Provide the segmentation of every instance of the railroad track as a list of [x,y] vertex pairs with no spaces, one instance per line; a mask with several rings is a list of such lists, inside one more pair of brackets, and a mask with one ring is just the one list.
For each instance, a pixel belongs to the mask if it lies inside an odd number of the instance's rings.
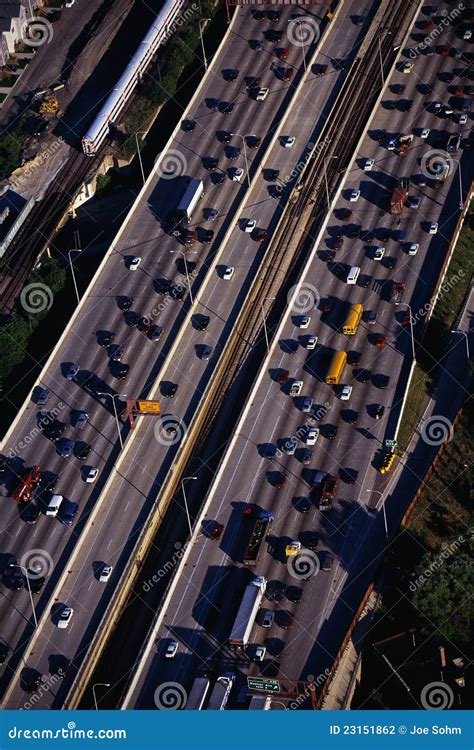
[[41,254],[51,243],[58,229],[58,224],[88,173],[96,168],[102,159],[104,148],[93,158],[85,156],[82,152],[75,152],[67,161],[47,191],[45,196],[35,206],[8,251],[6,271],[2,273],[9,276],[10,280],[5,287],[0,300],[0,313],[9,314],[13,308],[15,301],[19,295],[27,277]]

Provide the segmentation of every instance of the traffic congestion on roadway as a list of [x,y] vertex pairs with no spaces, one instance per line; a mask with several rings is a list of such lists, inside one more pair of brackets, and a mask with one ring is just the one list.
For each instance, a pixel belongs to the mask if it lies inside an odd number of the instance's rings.
[[[198,680],[227,680],[233,687],[226,707],[248,706],[245,676],[260,676],[324,682],[386,542],[383,518],[383,457],[390,453],[385,441],[394,439],[406,385],[407,367],[415,353],[414,335],[422,324],[470,185],[470,174],[461,170],[472,147],[469,51],[465,22],[447,27],[433,45],[417,48],[419,33],[432,13],[427,6],[417,18],[407,47],[401,50],[400,58],[320,235],[314,238],[312,255],[298,289],[288,299],[287,312],[244,410],[194,533],[193,541],[150,637],[149,644],[130,680],[124,708],[159,708],[160,685],[178,684],[194,694]],[[248,558],[258,535],[260,553]],[[170,641],[174,644],[172,658],[166,659]],[[448,13],[451,5],[443,2],[438,9]],[[266,522],[260,537],[257,525]]]
[[[325,108],[345,75],[337,61],[353,53],[362,28],[350,22],[347,8],[339,19],[335,19],[320,57],[328,71],[323,77],[319,66],[309,72],[294,110],[287,106],[291,92],[318,39],[302,53],[283,30],[276,40],[274,19],[263,24],[242,9],[188,116],[183,119],[173,143],[131,212],[80,309],[32,393],[27,409],[21,414],[2,449],[6,459],[2,464],[4,597],[0,606],[1,638],[15,656],[33,633],[34,652],[17,668],[21,678],[10,683],[5,706],[20,708],[28,693],[37,689],[40,679],[59,672],[65,689],[73,675],[72,662],[79,662],[102,613],[156,493],[171,453],[178,448],[169,421],[179,426],[189,420],[222,345],[221,341],[263,253],[274,216],[281,208],[285,196],[274,188],[290,179]],[[158,385],[162,417],[138,424],[137,437],[84,539],[81,533],[111,472],[126,434],[126,401],[146,396],[159,371],[206,270],[210,276],[199,307]],[[177,220],[176,209],[191,178],[203,183],[204,194],[187,225]],[[279,125],[281,108],[289,113],[285,125],[290,131],[279,136],[261,165],[264,148]],[[37,708],[59,707],[64,696],[56,690],[40,693]],[[12,658],[3,667],[4,691],[19,660]],[[240,204],[250,178],[261,169],[254,187],[242,210]],[[228,227],[232,229],[220,260],[212,260]],[[287,29],[290,9],[279,14],[278,28]],[[56,582],[66,569],[69,575],[50,601]],[[233,178],[236,169],[242,170],[240,185]],[[262,49],[257,49],[252,40],[262,38]],[[78,542],[77,556],[67,564]],[[170,181],[169,170],[178,174]]]

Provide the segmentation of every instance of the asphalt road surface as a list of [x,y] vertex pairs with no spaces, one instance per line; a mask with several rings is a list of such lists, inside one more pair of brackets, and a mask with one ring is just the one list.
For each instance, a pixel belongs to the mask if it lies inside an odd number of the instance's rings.
[[[32,402],[3,451],[18,455],[13,467],[16,473],[33,464],[61,475],[56,491],[80,504],[81,519],[69,528],[41,514],[36,524],[28,527],[19,517],[15,503],[6,497],[16,483],[12,472],[3,477],[4,510],[2,552],[12,554],[24,565],[31,550],[39,550],[49,582],[38,602],[38,615],[46,605],[55,578],[65,568],[80,528],[96,500],[116,458],[117,438],[111,396],[117,392],[133,398],[146,393],[163,359],[162,352],[177,333],[176,319],[182,316],[182,304],[158,298],[152,280],[161,277],[182,279],[182,258],[172,252],[184,247],[160,229],[160,221],[180,198],[180,181],[164,178],[151,182],[100,276],[88,294],[88,300],[40,384],[52,391],[46,408],[68,425],[71,409],[86,409],[90,415],[89,424],[80,432],[69,426],[63,436],[92,444],[92,450],[84,465],[100,468],[99,477],[91,492],[81,477],[81,461],[58,456],[54,445],[37,429],[38,409]],[[117,490],[114,486],[94,522],[93,531],[69,573],[67,584],[51,611],[51,618],[37,640],[33,652],[26,653],[26,665],[48,675],[58,657],[79,658],[94,629],[120,570],[159,486],[155,470],[169,461],[170,449],[154,439],[155,427],[151,421],[144,426],[124,465]],[[244,189],[227,177],[222,186],[214,186],[202,165],[202,158],[216,155],[224,167],[224,146],[216,138],[216,131],[229,130],[265,137],[277,123],[276,113],[287,108],[288,85],[277,80],[271,66],[275,63],[274,46],[266,42],[262,51],[249,51],[249,39],[260,37],[266,28],[242,11],[215,71],[239,68],[238,81],[228,84],[219,73],[210,78],[192,115],[198,124],[194,133],[181,133],[173,145],[185,173],[205,180],[204,208],[217,207],[221,216],[213,225],[218,243],[228,220],[233,222]],[[219,278],[217,272],[206,291],[206,307],[219,309],[208,335],[219,337],[249,276],[251,257],[262,248],[238,228],[226,251],[226,261],[236,267],[236,275],[230,283]],[[181,386],[172,409],[181,418],[191,407],[200,373],[205,373],[206,364],[197,358],[195,347],[210,340],[193,328],[191,342],[183,344],[186,356],[179,355]],[[304,94],[306,108],[298,106],[297,149],[309,138],[314,121],[343,74],[336,72],[322,80],[310,75]],[[21,641],[23,625],[32,617],[27,590],[12,591],[2,586],[1,637],[13,648]],[[116,298],[125,295],[134,297],[133,311],[150,316],[166,331],[160,343],[153,343],[136,329],[126,326]],[[107,350],[97,344],[97,331],[114,332],[114,343],[125,346],[123,361],[132,365],[126,382],[112,379]],[[325,56],[339,57],[350,52],[360,31],[345,18],[334,25]],[[251,100],[245,90],[244,77],[258,75],[272,90],[265,104]],[[272,158],[285,173],[291,173],[301,152],[278,145]],[[94,373],[105,380],[104,391],[112,395],[94,399],[79,385],[86,373]],[[259,180],[252,202],[261,204],[258,217],[270,219],[279,206],[273,198],[262,203],[263,185]],[[68,603],[76,612],[66,632],[56,628],[58,609]],[[237,102],[232,115],[209,110],[208,98]],[[58,689],[42,692],[37,707],[60,706]],[[97,580],[102,563],[112,564],[116,568],[107,588]],[[82,367],[77,382],[64,379],[62,367],[73,361]],[[14,708],[23,705],[26,695],[19,684],[5,704]],[[138,271],[128,271],[123,259],[138,254],[142,260]],[[291,47],[288,65],[302,66],[301,49]],[[260,151],[247,151],[251,169],[256,169]],[[207,253],[204,245],[195,253],[199,271]],[[225,160],[225,168],[244,164],[242,154],[238,162]],[[241,262],[244,248],[249,256],[247,271]],[[278,26],[286,28],[287,11]],[[158,317],[151,315],[161,302]],[[171,376],[176,377],[176,362]]]
[[[304,281],[311,303],[288,310],[287,319],[231,451],[204,520],[204,529],[212,522],[222,523],[226,529],[220,542],[211,541],[205,533],[199,533],[142,668],[140,678],[127,707],[156,709],[155,692],[158,685],[171,681],[182,684],[188,690],[197,672],[210,670],[215,674],[231,671],[244,675],[282,675],[287,678],[324,680],[384,547],[385,538],[380,502],[380,476],[371,463],[385,438],[392,438],[405,384],[397,384],[404,359],[411,357],[410,332],[399,323],[407,305],[396,307],[387,300],[387,279],[407,284],[404,301],[411,304],[415,326],[424,320],[423,306],[432,293],[459,211],[459,164],[453,160],[449,179],[438,188],[420,185],[421,160],[432,148],[446,148],[447,133],[469,134],[472,120],[463,126],[431,112],[430,102],[450,103],[452,88],[461,82],[457,75],[448,87],[443,75],[465,67],[465,61],[437,55],[417,57],[411,74],[395,73],[328,224],[326,236]],[[283,586],[300,587],[303,599],[295,605],[284,595],[277,602],[265,601],[263,606],[276,611],[275,623],[270,631],[256,624],[249,643],[267,645],[267,655],[261,664],[252,663],[252,647],[247,658],[236,658],[226,644],[249,573],[241,565],[246,536],[242,531],[242,508],[250,503],[276,514],[266,549],[253,573],[267,577],[270,591]],[[300,399],[291,400],[286,386],[280,387],[273,379],[280,369],[288,369],[292,378],[304,380],[303,396],[313,397],[320,432],[309,466],[303,466],[296,451],[295,457],[278,453],[271,461],[264,456],[308,422]],[[314,498],[307,514],[295,509],[296,498],[308,498],[315,469],[339,476],[335,505],[329,512],[321,513]],[[354,386],[349,402],[340,402],[339,391],[322,382],[333,350],[361,352],[360,365],[346,366],[342,382]],[[306,581],[285,560],[284,545],[292,540],[307,541],[309,531],[318,533],[316,556],[308,553],[315,575]],[[410,194],[422,196],[419,209],[404,209],[399,221],[386,211],[386,200],[398,178],[410,178]],[[371,233],[360,239],[346,237],[334,264],[324,262],[340,221],[341,209],[353,209],[349,224],[358,224]],[[350,305],[358,302],[378,315],[375,325],[369,325],[364,318],[355,336],[343,336],[340,330]],[[424,127],[432,129],[427,141],[416,135],[409,153],[404,158],[387,149],[389,140],[401,132],[419,134]],[[334,274],[337,263],[360,266],[361,278],[370,277],[369,287],[348,285]],[[469,49],[452,27],[437,42]],[[374,247],[385,246],[385,256],[397,259],[394,271],[384,261],[372,260]],[[179,653],[172,661],[162,658],[169,639],[179,641]],[[413,100],[409,113],[390,108],[387,101]],[[302,346],[307,334],[319,336],[317,348],[309,353]],[[321,570],[322,553],[330,551],[335,561],[330,571]],[[280,627],[283,609],[295,615],[290,631]],[[374,332],[387,336],[386,346],[380,350],[372,344]],[[309,327],[303,331],[296,325],[299,313],[311,316]],[[320,302],[332,297],[335,303],[332,313],[322,314]],[[372,412],[375,404],[385,405],[385,416],[376,422]],[[285,486],[278,490],[272,483],[280,471],[288,478]],[[425,230],[430,221],[439,221],[438,233],[432,236]],[[347,198],[351,189],[361,189],[361,197],[353,204]],[[356,370],[369,370],[369,382],[358,382]],[[463,196],[471,179],[464,159]],[[363,162],[370,157],[375,163],[371,172],[363,172]],[[416,256],[407,255],[409,243],[420,243]],[[406,85],[403,95],[391,93],[391,85]],[[388,132],[380,144],[373,137],[379,128]],[[387,389],[377,387],[381,375],[390,377]],[[339,429],[334,440],[326,438],[333,425]],[[357,412],[357,422],[348,424],[348,412]],[[382,228],[390,229],[390,239],[380,239]],[[401,61],[413,60],[405,49]],[[399,241],[399,230],[405,231],[405,240]],[[349,474],[355,479],[354,485],[347,482]],[[425,94],[427,83],[434,92]],[[296,353],[287,353],[294,344]]]

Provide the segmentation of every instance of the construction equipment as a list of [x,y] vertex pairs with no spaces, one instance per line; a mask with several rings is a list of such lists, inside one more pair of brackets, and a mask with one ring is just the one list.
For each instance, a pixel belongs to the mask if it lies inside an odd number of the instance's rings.
[[43,115],[46,114],[57,114],[59,111],[59,103],[56,97],[52,94],[48,93],[41,104],[39,109],[39,113]]
[[27,503],[31,498],[33,489],[40,483],[41,479],[39,466],[34,465],[29,471],[24,478],[20,480],[12,495],[12,496],[16,503]]
[[411,134],[407,135],[401,134],[398,140],[398,152],[400,156],[406,156],[413,140],[413,135]]

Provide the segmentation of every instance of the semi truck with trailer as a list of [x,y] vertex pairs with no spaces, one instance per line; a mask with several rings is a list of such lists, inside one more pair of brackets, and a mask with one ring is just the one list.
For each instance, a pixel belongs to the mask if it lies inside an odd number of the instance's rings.
[[250,536],[243,558],[243,563],[248,566],[253,566],[257,564],[264,542],[270,526],[274,519],[274,515],[269,511],[260,510],[250,516],[254,518],[253,527]]
[[204,188],[202,180],[200,180],[190,177],[187,186],[176,210],[177,216],[188,224],[191,220],[193,212],[204,194]]
[[402,283],[395,283],[392,288],[391,299],[392,304],[400,304],[402,301],[404,293],[406,288],[406,284]]
[[247,645],[256,616],[262,599],[266,589],[267,582],[264,577],[255,577],[246,587],[237,615],[234,622],[229,640],[229,644],[231,648],[237,651],[243,651]]
[[394,188],[391,198],[390,207],[390,213],[393,215],[400,215],[405,204],[406,200],[408,196],[408,188],[404,182],[402,182]]
[[227,673],[222,676],[218,677],[210,696],[206,710],[224,710],[226,705],[233,685],[235,680],[235,675],[232,673]]

